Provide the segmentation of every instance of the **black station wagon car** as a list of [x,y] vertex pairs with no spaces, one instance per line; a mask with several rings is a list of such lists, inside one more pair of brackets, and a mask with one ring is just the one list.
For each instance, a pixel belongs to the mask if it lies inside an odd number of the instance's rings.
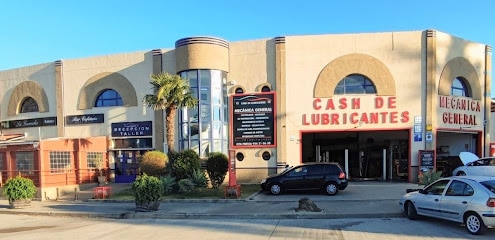
[[346,174],[338,163],[308,163],[288,168],[281,173],[274,176],[271,176],[261,181],[261,189],[264,191],[269,191],[271,194],[276,195],[280,194],[285,191],[316,190],[322,190],[329,195],[335,195],[340,190],[344,190],[348,185],[348,181]]

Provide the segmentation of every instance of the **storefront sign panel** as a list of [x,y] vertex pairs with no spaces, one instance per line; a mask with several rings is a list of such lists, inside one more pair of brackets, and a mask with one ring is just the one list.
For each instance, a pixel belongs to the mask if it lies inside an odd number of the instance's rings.
[[419,156],[420,170],[423,171],[434,170],[436,165],[435,162],[436,162],[435,155],[435,151],[431,150],[419,150]]
[[274,91],[269,93],[247,94],[240,94],[231,96],[231,144],[232,148],[267,147],[272,147],[276,146],[276,140],[275,95]]
[[25,128],[29,127],[56,126],[57,124],[57,117],[48,117],[46,118],[36,118],[32,119],[16,120],[2,122],[1,125],[3,129]]
[[67,125],[71,125],[88,124],[103,123],[104,121],[104,114],[87,114],[83,115],[76,115],[66,116],[65,120]]
[[152,136],[153,132],[152,131],[152,122],[150,121],[145,121],[141,122],[128,122],[112,123],[111,126],[112,129],[111,132],[112,137],[127,137],[148,136]]

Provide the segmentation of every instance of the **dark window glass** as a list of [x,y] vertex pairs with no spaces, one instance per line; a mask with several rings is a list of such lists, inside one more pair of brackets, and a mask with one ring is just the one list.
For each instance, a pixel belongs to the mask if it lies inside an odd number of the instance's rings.
[[451,95],[454,96],[470,97],[470,95],[467,87],[466,82],[463,78],[459,77],[457,77],[453,82],[451,88]]
[[370,79],[362,75],[356,74],[352,74],[347,76],[339,82],[334,90],[334,94],[338,95],[347,94],[376,94],[376,88],[373,83]]
[[271,156],[270,152],[266,151],[265,150],[262,154],[263,161],[264,160],[268,160],[272,157]]
[[114,148],[117,149],[139,148],[152,148],[152,138],[128,138],[126,139],[114,139]]
[[121,97],[117,91],[111,89],[107,89],[102,92],[97,98],[97,99],[95,103],[95,107],[117,106],[122,106],[123,102]]
[[324,174],[324,169],[325,171],[324,167],[326,166],[315,165],[314,166],[310,166],[309,170],[310,174],[315,175]]
[[487,189],[493,193],[495,193],[495,182],[494,180],[490,180],[488,181],[480,182],[480,184],[487,188]]
[[236,94],[240,94],[244,93],[243,89],[241,88],[236,88],[235,92]]
[[326,166],[325,167],[325,171],[328,173],[337,175],[341,172],[339,168],[336,166],[332,165],[328,165]]
[[33,98],[29,97],[25,99],[24,100],[21,105],[20,113],[37,112],[39,112],[38,104],[36,102]]
[[463,182],[454,180],[450,185],[446,193],[447,196],[469,196],[473,194],[474,192],[472,189],[472,187]]
[[430,195],[442,195],[443,192],[446,186],[449,182],[449,180],[440,180],[436,182],[424,189],[424,193]]
[[236,159],[239,161],[243,161],[244,159],[244,154],[239,152],[240,153],[236,153]]

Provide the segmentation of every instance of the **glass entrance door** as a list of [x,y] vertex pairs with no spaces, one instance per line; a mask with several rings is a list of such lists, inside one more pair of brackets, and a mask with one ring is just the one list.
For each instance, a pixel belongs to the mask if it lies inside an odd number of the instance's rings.
[[130,183],[134,181],[136,177],[139,172],[138,164],[138,160],[141,155],[141,151],[137,150],[138,151],[120,150],[114,152],[116,161],[115,166],[115,183]]

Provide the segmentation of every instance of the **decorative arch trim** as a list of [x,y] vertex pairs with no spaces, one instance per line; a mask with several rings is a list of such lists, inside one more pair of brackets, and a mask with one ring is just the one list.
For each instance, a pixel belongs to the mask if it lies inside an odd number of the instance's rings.
[[34,99],[38,105],[39,112],[48,112],[49,110],[48,98],[44,90],[41,85],[36,82],[32,81],[26,81],[20,83],[14,88],[9,100],[8,107],[8,116],[14,116],[18,114],[20,110],[20,106],[25,98],[30,97]]
[[235,85],[229,88],[229,94],[235,94],[235,90],[239,88],[241,88],[243,91],[243,93],[247,93],[246,90],[246,88],[241,85]]
[[123,102],[123,106],[136,106],[138,105],[136,92],[132,84],[122,75],[118,73],[114,73],[104,72],[106,73],[101,73],[94,76],[89,79],[82,88],[79,94],[79,98],[78,109],[80,110],[93,108],[98,96],[103,91],[107,89],[112,89],[118,92],[121,97]]
[[317,79],[314,90],[314,98],[331,98],[334,94],[334,90],[338,83],[345,77],[351,74],[361,74],[369,78],[374,84],[377,91],[377,95],[382,96],[392,96],[396,95],[395,81],[389,69],[379,60],[371,56],[357,53],[358,54],[351,54],[342,56],[332,61],[323,68]]
[[463,77],[467,82],[466,86],[473,100],[482,100],[482,91],[479,80],[478,75],[475,68],[469,61],[464,58],[460,57],[456,57],[448,62],[443,69],[439,81],[439,85],[438,94],[446,96],[451,95],[451,87],[453,82],[455,78],[459,77]]

